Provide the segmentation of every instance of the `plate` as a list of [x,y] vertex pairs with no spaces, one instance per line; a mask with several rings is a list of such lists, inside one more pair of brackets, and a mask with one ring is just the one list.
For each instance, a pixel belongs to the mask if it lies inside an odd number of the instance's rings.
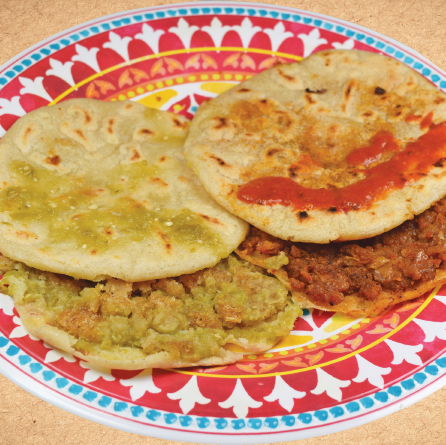
[[[265,354],[247,354],[236,364],[223,367],[167,370],[122,371],[101,369],[55,349],[30,335],[22,324],[10,297],[0,294],[0,372],[33,394],[63,409],[108,426],[131,432],[173,440],[221,444],[260,443],[301,439],[347,429],[389,414],[421,399],[446,384],[446,285],[413,301],[398,305],[386,313],[358,320],[338,313],[305,310],[290,335]],[[321,50],[337,48],[365,50],[389,55],[412,67],[439,88],[446,89],[446,75],[417,52],[391,39],[357,25],[315,13],[264,4],[235,2],[200,1],[117,13],[74,27],[37,44],[0,67],[0,136],[20,117],[33,109],[76,97],[87,97],[109,101],[134,100],[149,106],[172,111],[191,118],[200,104],[278,62],[293,62]]]

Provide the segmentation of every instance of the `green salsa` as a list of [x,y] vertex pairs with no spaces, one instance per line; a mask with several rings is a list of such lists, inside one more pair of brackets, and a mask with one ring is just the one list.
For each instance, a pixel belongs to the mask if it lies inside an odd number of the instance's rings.
[[143,161],[127,165],[120,165],[111,170],[107,178],[107,184],[100,183],[93,178],[88,180],[56,174],[48,170],[34,167],[22,161],[14,161],[10,167],[15,177],[15,185],[3,188],[0,193],[0,211],[8,213],[11,220],[25,224],[40,222],[47,227],[54,245],[61,243],[70,243],[74,248],[104,251],[113,247],[141,241],[154,236],[162,236],[164,240],[180,243],[193,252],[200,246],[207,246],[217,253],[223,254],[221,238],[204,219],[194,212],[185,208],[177,210],[166,208],[151,209],[143,203],[129,195],[139,187],[145,187],[141,182],[158,174],[160,169]]

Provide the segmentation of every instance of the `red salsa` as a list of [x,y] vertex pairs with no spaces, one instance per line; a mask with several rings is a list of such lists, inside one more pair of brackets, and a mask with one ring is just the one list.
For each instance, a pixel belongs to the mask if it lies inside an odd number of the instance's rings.
[[[375,201],[393,190],[400,189],[424,176],[435,167],[441,166],[446,157],[446,121],[432,126],[432,112],[422,120],[420,127],[426,128],[430,127],[428,132],[415,141],[407,143],[403,151],[391,133],[385,132],[378,133],[371,141],[370,145],[353,151],[346,159],[349,164],[366,166],[361,171],[366,177],[355,183],[342,188],[321,189],[313,189],[305,187],[286,177],[265,177],[252,180],[240,187],[237,194],[238,199],[247,203],[271,206],[277,204],[288,207],[292,207],[295,211],[301,211],[313,209],[333,209],[344,212],[368,207]],[[373,165],[385,152],[397,152],[393,157],[386,161]]]

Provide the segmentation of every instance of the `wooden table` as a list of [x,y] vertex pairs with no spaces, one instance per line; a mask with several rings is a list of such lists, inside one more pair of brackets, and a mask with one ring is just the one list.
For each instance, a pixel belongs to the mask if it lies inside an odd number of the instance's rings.
[[[368,27],[395,39],[415,49],[441,68],[446,71],[446,0],[376,0],[372,2],[363,0],[272,0],[268,3],[299,8],[326,14]],[[110,445],[127,444],[166,445],[174,442],[141,436],[112,429],[81,418],[55,407],[29,394],[0,375],[0,445],[11,445],[66,445],[75,444]],[[98,17],[120,11],[156,5],[171,4],[179,1],[141,0],[0,0],[0,64],[39,41],[67,28]],[[446,444],[446,391],[446,387],[422,401],[402,411],[365,425],[340,433],[301,441],[298,445],[335,444],[349,445]]]

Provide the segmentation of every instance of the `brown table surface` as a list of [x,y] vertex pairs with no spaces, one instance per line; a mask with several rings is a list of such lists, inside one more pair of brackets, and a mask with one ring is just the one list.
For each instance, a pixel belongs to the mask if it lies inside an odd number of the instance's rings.
[[[441,68],[446,71],[446,0],[272,0],[267,3],[293,7],[325,14],[359,24],[393,38],[415,49]],[[76,416],[51,405],[26,392],[0,375],[0,444],[11,445],[43,444],[50,445],[92,444],[99,445],[115,445],[124,443],[128,445],[167,445],[176,443],[115,430]],[[0,64],[39,41],[67,28],[98,17],[116,12],[150,6],[176,3],[180,1],[142,0],[0,0]],[[356,428],[327,436],[300,441],[299,445],[318,445],[335,443],[353,445],[432,444],[446,444],[446,417],[442,414],[446,407],[446,387],[419,402],[397,413]]]

